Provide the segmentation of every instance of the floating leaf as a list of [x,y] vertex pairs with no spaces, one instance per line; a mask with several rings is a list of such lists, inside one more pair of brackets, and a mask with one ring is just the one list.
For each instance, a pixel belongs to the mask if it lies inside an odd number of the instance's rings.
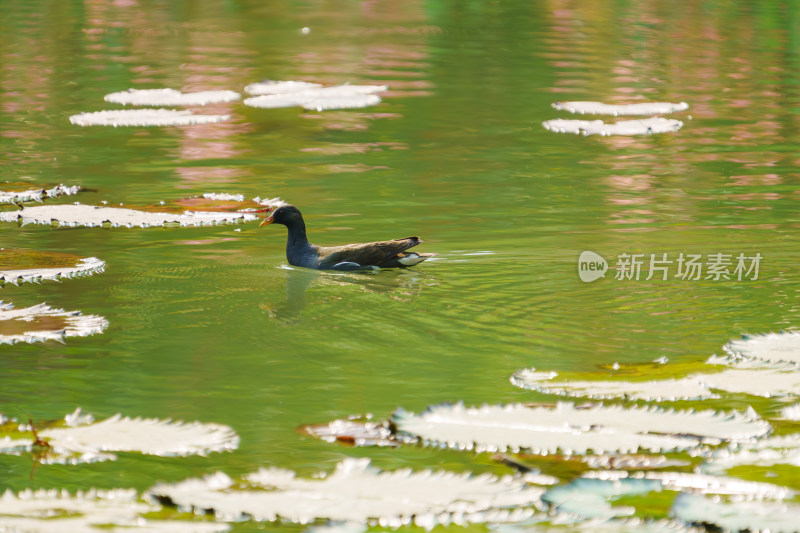
[[527,523],[495,526],[489,530],[495,533],[559,533],[564,532],[573,533],[577,532],[594,533],[702,533],[706,530],[689,527],[678,521],[665,519],[653,520],[634,517],[619,519],[594,519],[577,522],[573,520],[560,520],[561,516],[557,516],[554,521],[548,524],[537,524],[533,526]]
[[20,309],[14,309],[13,304],[0,301],[0,344],[12,344],[22,342],[30,343],[51,340],[63,341],[64,337],[85,336],[101,333],[108,325],[107,320],[101,316],[91,315],[82,315],[80,311],[67,311],[50,307],[44,303],[26,308]]
[[360,108],[378,104],[382,100],[375,93],[387,90],[386,86],[370,86],[342,85],[340,86],[319,88],[287,93],[267,94],[246,99],[242,102],[247,106],[261,108],[276,108],[298,106],[318,111],[335,109]]
[[64,195],[70,195],[77,194],[80,190],[80,186],[70,186],[58,185],[50,189],[38,187],[32,188],[30,184],[24,183],[2,183],[0,187],[0,204],[15,204],[32,201],[41,202],[45,198],[49,198]]
[[22,224],[55,224],[67,226],[76,226],[97,227],[101,226],[120,227],[182,226],[197,226],[240,223],[257,220],[257,214],[253,212],[197,212],[185,211],[181,213],[150,212],[125,208],[97,206],[77,204],[78,205],[54,205],[27,207],[22,210],[0,213],[0,220],[11,222],[16,221]]
[[586,478],[610,481],[643,479],[660,482],[662,489],[682,492],[691,491],[706,494],[712,494],[738,496],[761,499],[785,499],[795,496],[796,492],[786,487],[768,483],[748,481],[735,478],[692,473],[672,472],[639,472],[631,473],[623,471],[604,471],[600,472],[588,472],[583,476]]
[[785,407],[781,409],[781,414],[784,419],[796,421],[800,421],[800,404],[793,404],[793,405]]
[[739,531],[743,530],[758,531],[768,531],[772,533],[796,533],[800,528],[800,505],[781,502],[743,501],[738,500],[733,503],[728,503],[719,498],[709,498],[692,494],[685,493],[679,495],[674,502],[671,513],[675,518],[689,523],[704,524],[712,524],[727,531]]
[[627,408],[597,405],[581,409],[570,403],[559,403],[554,407],[531,407],[521,404],[498,406],[466,407],[462,404],[432,406],[418,416],[399,409],[392,417],[398,431],[422,439],[423,443],[437,446],[482,451],[527,450],[537,454],[555,453],[560,450],[563,454],[585,454],[592,450],[596,453],[621,452],[631,453],[641,449],[656,451],[687,449],[698,445],[701,441],[716,443],[726,440],[736,441],[765,435],[771,427],[751,410],[745,413],[705,411],[667,411],[656,408]]
[[326,424],[304,425],[299,428],[301,432],[331,443],[336,442],[356,446],[399,446],[399,443],[385,423],[372,422],[368,420],[348,419],[344,420],[335,420]]
[[0,497],[0,530],[5,531],[33,533],[51,533],[55,532],[76,533],[93,533],[129,531],[139,533],[219,533],[230,530],[229,525],[209,522],[146,519],[142,516],[162,510],[159,506],[139,501],[134,489],[92,490],[71,494],[65,491],[27,489],[17,494],[7,491]]
[[76,255],[53,252],[44,252],[28,250],[0,248],[0,286],[5,283],[36,282],[46,279],[51,280],[89,275],[104,271],[105,262],[93,257],[85,258]]
[[104,98],[105,101],[124,105],[147,106],[203,106],[211,103],[228,102],[239,100],[241,95],[233,91],[227,90],[205,91],[185,93],[169,88],[140,90],[135,89],[107,94]]
[[759,369],[747,369],[735,368],[712,374],[698,374],[691,377],[701,381],[710,388],[723,390],[733,393],[742,393],[766,397],[793,396],[800,395],[800,371],[783,371],[765,368]]
[[184,110],[154,109],[133,109],[131,110],[108,110],[77,114],[69,117],[70,123],[80,126],[111,126],[115,127],[128,126],[179,126],[214,123],[229,120],[230,115],[200,115]]
[[70,427],[45,428],[38,432],[39,438],[45,439],[56,454],[71,455],[91,454],[106,452],[136,452],[148,455],[171,456],[203,455],[213,452],[231,451],[238,447],[239,437],[229,426],[196,422],[188,423],[176,421],[154,419],[130,418],[118,414],[98,422],[90,422],[87,418],[79,419]]
[[652,115],[670,113],[685,110],[689,108],[688,104],[684,102],[677,103],[655,102],[642,103],[619,105],[606,104],[598,102],[584,101],[571,101],[569,102],[557,102],[552,104],[553,108],[579,114],[598,114],[619,116],[620,115]]
[[677,131],[682,128],[683,122],[676,120],[656,117],[646,119],[621,121],[614,123],[606,123],[601,120],[588,121],[584,120],[554,119],[543,122],[544,128],[557,133],[566,133],[581,134],[585,136],[597,134],[602,136],[619,135],[632,135],[664,133]]
[[305,91],[311,89],[321,88],[322,84],[298,81],[264,81],[266,82],[255,83],[247,85],[244,89],[246,93],[256,96],[260,95],[283,94],[287,94]]
[[662,455],[649,455],[637,454],[635,455],[603,455],[585,456],[582,460],[589,468],[606,470],[610,469],[619,470],[659,469],[663,468],[679,466],[688,466],[692,464],[686,461],[668,458]]
[[722,348],[736,361],[741,359],[748,360],[752,359],[775,363],[789,363],[800,366],[800,331],[788,331],[777,333],[770,333],[762,335],[744,335],[742,339],[732,340]]
[[525,369],[515,372],[510,379],[512,384],[518,387],[545,393],[571,397],[583,397],[595,399],[622,398],[635,400],[658,401],[692,400],[712,398],[719,398],[701,381],[693,377],[666,380],[633,382],[625,381],[552,381],[556,374],[552,372],[540,372],[533,369]]
[[714,473],[724,471],[739,465],[758,466],[769,466],[780,464],[800,466],[800,434],[792,434],[782,436],[763,439],[740,446],[738,450],[727,448],[716,450],[702,467],[703,471]]
[[233,520],[248,518],[260,521],[274,521],[280,518],[291,522],[308,523],[320,519],[376,524],[385,527],[398,527],[412,523],[429,529],[438,524],[520,520],[533,515],[532,506],[539,504],[543,489],[530,486],[520,479],[508,476],[500,478],[487,474],[476,476],[445,471],[382,471],[370,466],[368,460],[347,459],[339,463],[331,475],[310,479],[297,478],[292,471],[274,468],[260,470],[244,478],[245,488],[238,485],[226,475],[219,472],[201,479],[191,479],[175,484],[159,484],[147,492],[160,501],[195,510],[212,510],[220,519]]

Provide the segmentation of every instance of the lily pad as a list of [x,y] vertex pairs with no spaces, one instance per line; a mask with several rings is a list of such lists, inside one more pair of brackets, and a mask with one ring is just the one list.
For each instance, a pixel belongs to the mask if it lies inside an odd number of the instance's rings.
[[155,212],[134,209],[76,204],[78,205],[52,205],[27,207],[21,210],[0,213],[0,220],[10,222],[56,225],[94,227],[106,226],[113,227],[193,226],[233,224],[257,220],[257,214],[253,212],[194,212],[185,210],[181,213]]
[[77,410],[56,424],[46,424],[33,434],[39,442],[34,444],[34,438],[23,438],[34,429],[23,425],[16,434],[8,435],[0,443],[0,452],[16,454],[23,452],[36,452],[38,460],[44,463],[75,464],[116,459],[115,452],[141,453],[146,455],[173,456],[206,455],[213,452],[231,451],[238,447],[239,437],[230,427],[218,424],[124,417],[119,414],[95,423],[94,418]]
[[683,492],[689,491],[704,494],[712,494],[745,497],[749,499],[787,499],[795,496],[796,492],[786,487],[768,483],[749,481],[736,478],[693,473],[673,472],[635,472],[631,473],[623,471],[602,471],[600,472],[589,472],[584,475],[585,478],[598,479],[610,481],[643,479],[660,482],[662,489]]
[[567,133],[580,134],[587,136],[596,134],[601,136],[622,135],[626,136],[675,132],[682,128],[683,122],[678,120],[657,117],[645,119],[620,121],[613,123],[606,123],[601,120],[589,121],[585,120],[555,119],[543,122],[544,128],[557,133]]
[[542,497],[543,501],[547,502],[558,512],[583,519],[606,519],[623,516],[630,516],[636,511],[632,508],[625,506],[612,506],[610,501],[622,496],[642,495],[655,491],[660,491],[662,487],[661,482],[645,479],[630,479],[624,478],[612,481],[588,478],[580,478],[570,483],[551,488]]
[[484,406],[478,408],[447,404],[430,407],[422,414],[413,414],[400,409],[394,413],[392,420],[400,433],[421,439],[423,444],[467,450],[486,451],[524,450],[537,454],[550,454],[559,451],[565,454],[587,454],[591,449],[596,453],[633,453],[640,449],[654,451],[680,450],[692,448],[701,443],[717,444],[725,440],[738,441],[762,436],[770,431],[770,426],[752,411],[726,413],[715,411],[668,411],[657,408],[627,408],[597,405],[581,408],[569,403],[558,403],[555,407],[543,406],[535,407],[519,404]]
[[221,533],[230,529],[230,525],[210,522],[147,519],[143,516],[161,511],[162,507],[139,500],[134,489],[91,490],[72,494],[65,491],[28,489],[16,494],[6,491],[0,498],[0,530],[5,531],[33,533],[52,533],[56,532],[73,533],[131,532],[142,533]]
[[26,308],[20,309],[14,309],[13,304],[0,301],[0,344],[11,344],[23,342],[30,343],[51,340],[62,341],[66,337],[94,335],[103,332],[108,325],[108,321],[104,317],[93,315],[84,315],[79,311],[67,311],[50,307],[44,303]]
[[386,86],[371,86],[341,85],[341,86],[314,88],[301,91],[287,93],[267,94],[246,99],[242,102],[247,106],[261,108],[277,108],[299,106],[309,109],[319,111],[336,109],[361,108],[378,104],[381,100],[375,93],[387,90]]
[[736,466],[744,465],[751,466],[771,466],[779,464],[796,466],[800,466],[800,433],[762,439],[752,443],[747,443],[735,448],[723,448],[715,451],[711,456],[702,466],[703,472],[716,473],[728,470]]
[[800,365],[800,331],[786,331],[778,333],[770,333],[762,335],[744,335],[742,339],[730,340],[723,348],[736,362],[740,360],[755,360],[773,363],[790,363],[794,365]]
[[692,494],[680,494],[675,500],[671,512],[674,517],[687,523],[700,524],[711,524],[727,531],[768,531],[772,533],[797,533],[800,522],[800,508],[797,504],[781,502],[743,501],[728,502],[718,497],[710,498]]
[[15,204],[32,201],[40,202],[47,198],[51,198],[60,196],[77,194],[80,190],[80,186],[70,186],[58,185],[51,188],[37,187],[33,187],[28,183],[4,183],[0,185],[0,204]]
[[215,123],[230,119],[230,115],[200,115],[184,110],[154,109],[132,109],[130,110],[108,110],[76,114],[69,117],[70,123],[80,126],[111,126],[115,127],[130,126],[180,126]]
[[634,400],[659,401],[692,400],[714,398],[719,398],[702,381],[694,377],[687,378],[633,382],[629,381],[554,381],[556,374],[552,372],[543,372],[532,369],[525,369],[515,372],[510,379],[511,383],[518,387],[545,393],[571,397],[583,397],[595,399],[623,398]]
[[756,369],[749,369],[735,368],[712,374],[698,374],[691,377],[701,381],[708,387],[734,393],[742,393],[765,397],[800,396],[800,371],[784,371],[766,368]]
[[704,533],[701,529],[689,527],[678,521],[665,519],[657,520],[644,519],[636,517],[617,519],[594,519],[577,522],[573,520],[564,520],[558,514],[553,520],[546,524],[516,524],[495,526],[490,529],[493,533],[579,533]]
[[254,96],[276,94],[287,94],[305,91],[311,89],[321,88],[322,84],[299,81],[264,81],[247,85],[244,89],[246,93]]
[[139,90],[135,89],[107,94],[103,99],[108,102],[125,105],[144,106],[201,106],[213,103],[237,101],[242,97],[239,93],[228,90],[202,91],[187,93],[183,93],[177,90],[168,88],[154,89]]
[[36,282],[46,279],[52,280],[90,275],[104,271],[105,262],[93,257],[86,258],[70,254],[17,249],[0,248],[0,287],[5,283]]
[[263,469],[247,476],[238,484],[221,471],[201,479],[192,479],[174,484],[158,484],[147,492],[158,501],[196,510],[212,510],[221,520],[238,520],[248,518],[260,521],[275,521],[279,519],[299,523],[309,523],[319,519],[364,523],[386,527],[398,527],[412,523],[429,529],[439,524],[521,520],[531,516],[534,507],[540,504],[542,489],[528,485],[521,479],[508,476],[500,478],[488,474],[476,476],[440,470],[436,471],[427,470],[414,472],[410,470],[382,471],[370,466],[367,459],[347,459],[339,463],[332,474],[311,479],[298,478],[293,471],[275,468]]
[[553,108],[579,114],[598,114],[619,116],[622,115],[652,115],[670,113],[685,110],[689,108],[688,104],[684,102],[677,103],[655,102],[615,105],[589,101],[571,101],[567,102],[557,102],[552,104]]

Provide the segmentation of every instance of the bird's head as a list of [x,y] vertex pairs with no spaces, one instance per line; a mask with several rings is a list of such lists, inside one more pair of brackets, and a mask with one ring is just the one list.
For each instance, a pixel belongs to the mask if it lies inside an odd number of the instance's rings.
[[262,221],[259,227],[274,223],[281,224],[287,226],[291,224],[295,221],[302,221],[302,216],[298,208],[293,205],[285,205],[276,209],[266,218]]

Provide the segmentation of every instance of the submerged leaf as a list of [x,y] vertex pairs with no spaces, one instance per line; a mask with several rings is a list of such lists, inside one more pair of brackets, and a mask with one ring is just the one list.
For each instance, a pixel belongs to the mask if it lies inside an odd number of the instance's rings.
[[128,531],[138,533],[221,533],[231,528],[226,524],[208,522],[144,519],[144,515],[161,511],[159,506],[142,502],[133,489],[93,490],[71,494],[65,491],[28,489],[17,494],[7,491],[0,497],[0,530],[30,533],[95,533]]
[[671,512],[674,517],[689,523],[704,524],[711,524],[728,531],[739,531],[743,530],[758,531],[768,531],[772,533],[796,533],[800,528],[800,506],[784,502],[738,501],[727,503],[719,498],[709,498],[692,494],[684,493],[677,497],[672,508]]
[[652,115],[669,113],[688,109],[689,105],[684,102],[677,103],[655,102],[617,105],[588,101],[570,101],[568,102],[557,102],[552,104],[553,108],[579,114],[599,114],[619,116],[620,115]]
[[615,123],[606,123],[601,120],[589,121],[585,120],[555,119],[543,122],[544,128],[557,133],[566,133],[581,134],[585,136],[597,134],[602,136],[617,135],[635,135],[673,132],[682,128],[683,122],[676,120],[657,117],[648,119],[620,121]]
[[93,257],[85,258],[76,255],[53,252],[44,252],[28,250],[0,248],[0,286],[4,283],[36,282],[46,279],[52,280],[90,275],[104,271],[105,262]]
[[521,479],[488,475],[475,476],[444,471],[382,471],[369,466],[369,460],[346,459],[338,465],[332,474],[314,479],[297,478],[292,471],[274,468],[260,470],[243,478],[247,487],[240,487],[226,475],[219,473],[200,479],[192,479],[174,484],[159,484],[149,490],[149,494],[160,501],[168,501],[180,507],[201,510],[213,510],[218,517],[227,520],[249,518],[260,521],[274,521],[280,519],[301,523],[309,523],[319,519],[377,524],[383,527],[398,527],[412,523],[429,529],[438,524],[459,524],[527,518],[533,514],[531,507],[540,503],[542,489],[526,485]]
[[172,225],[177,226],[196,226],[239,223],[258,220],[256,213],[250,212],[197,212],[185,211],[179,214],[153,212],[124,208],[86,205],[53,205],[29,207],[22,210],[0,213],[0,220],[10,222],[17,221],[23,224],[33,223],[38,224],[57,224],[67,226],[78,226],[95,227],[107,225],[114,227],[144,227]]
[[645,479],[620,479],[612,481],[588,478],[580,478],[570,483],[551,488],[541,498],[559,512],[583,519],[607,519],[620,516],[628,516],[633,514],[634,509],[629,507],[613,507],[609,501],[622,496],[641,495],[661,490],[661,482]]
[[44,303],[26,308],[20,309],[14,309],[13,304],[0,302],[0,344],[12,344],[20,342],[30,343],[51,340],[62,341],[65,337],[94,335],[103,332],[108,325],[107,320],[101,316],[91,315],[82,315],[80,311],[67,311],[50,307]]
[[234,91],[226,90],[204,91],[185,93],[168,88],[154,89],[139,90],[135,89],[107,94],[104,98],[105,101],[124,105],[147,106],[203,106],[211,103],[228,102],[239,100],[242,96]]
[[693,377],[652,381],[552,381],[556,373],[548,372],[539,372],[532,369],[525,369],[515,372],[510,379],[511,383],[518,387],[545,393],[571,397],[583,397],[596,399],[622,398],[635,400],[658,401],[692,400],[712,398],[719,398],[701,381]]
[[214,123],[229,120],[230,115],[199,115],[183,110],[155,109],[132,109],[130,110],[109,110],[76,114],[69,117],[70,123],[80,126],[111,126],[115,127],[128,126],[178,126]]
[[574,454],[621,452],[631,453],[641,449],[654,451],[679,450],[695,447],[702,442],[716,443],[726,440],[737,441],[762,436],[770,431],[770,426],[753,412],[737,413],[679,411],[667,411],[654,408],[625,408],[613,406],[593,406],[581,409],[570,403],[560,403],[553,407],[531,407],[521,404],[486,406],[478,408],[447,404],[429,407],[426,411],[418,415],[401,410],[394,413],[393,421],[397,429],[402,433],[419,437],[424,443],[444,447],[482,451],[526,450],[539,454],[557,453]]
[[31,188],[31,185],[26,183],[19,184],[7,183],[2,183],[0,187],[0,204],[8,203],[13,204],[32,201],[41,202],[45,198],[55,197],[63,195],[70,195],[77,194],[80,190],[80,186],[70,186],[58,185],[50,189],[44,188]]

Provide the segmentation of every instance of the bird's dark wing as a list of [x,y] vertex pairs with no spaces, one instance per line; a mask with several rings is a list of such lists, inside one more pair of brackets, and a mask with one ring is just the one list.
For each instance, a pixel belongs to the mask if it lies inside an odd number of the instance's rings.
[[359,264],[363,267],[372,266],[382,267],[385,262],[389,261],[398,254],[422,242],[417,236],[400,239],[330,247],[319,247],[319,260],[320,268],[326,269],[343,262]]

